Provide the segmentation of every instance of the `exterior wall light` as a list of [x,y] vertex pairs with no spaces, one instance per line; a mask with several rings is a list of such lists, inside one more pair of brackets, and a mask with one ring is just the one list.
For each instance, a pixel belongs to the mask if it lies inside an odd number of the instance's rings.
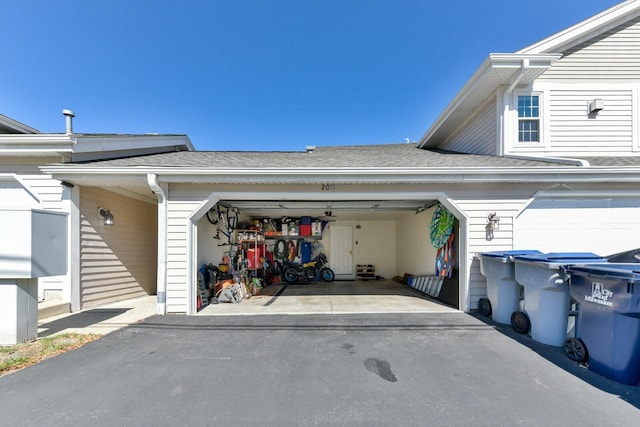
[[110,213],[110,210],[100,207],[98,210],[98,216],[102,219],[104,220],[104,225],[107,226],[113,226],[114,224],[114,218],[113,214]]
[[488,214],[487,219],[488,223],[487,224],[487,228],[492,231],[498,229],[499,229],[499,224],[500,220],[496,213],[497,212],[495,212]]

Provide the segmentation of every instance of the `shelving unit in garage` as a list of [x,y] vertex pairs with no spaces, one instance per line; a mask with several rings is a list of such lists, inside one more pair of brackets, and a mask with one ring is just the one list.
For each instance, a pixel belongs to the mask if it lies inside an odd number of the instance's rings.
[[259,277],[261,271],[264,267],[263,259],[265,255],[265,237],[262,232],[255,230],[237,230],[237,240],[239,248],[242,250],[243,258],[238,260],[238,270],[243,268],[253,273],[253,277]]
[[375,265],[369,264],[358,264],[356,268],[356,280],[374,280],[376,276],[376,270]]

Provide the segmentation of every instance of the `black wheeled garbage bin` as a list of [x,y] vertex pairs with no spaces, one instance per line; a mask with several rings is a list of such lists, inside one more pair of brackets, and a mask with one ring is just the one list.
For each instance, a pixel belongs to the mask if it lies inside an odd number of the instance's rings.
[[608,378],[627,385],[639,385],[640,381],[640,264],[612,264],[606,263],[566,267],[569,278],[571,295],[579,304],[576,326],[576,337],[567,339],[565,347],[568,356],[574,360],[588,362],[588,369]]

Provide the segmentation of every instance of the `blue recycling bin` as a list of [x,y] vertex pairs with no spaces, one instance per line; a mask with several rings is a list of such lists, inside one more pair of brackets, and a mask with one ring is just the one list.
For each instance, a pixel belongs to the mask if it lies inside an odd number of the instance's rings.
[[[524,332],[530,327],[530,333],[533,340],[541,343],[558,347],[563,347],[565,342],[571,302],[569,286],[564,268],[570,265],[605,262],[607,259],[593,253],[577,252],[559,252],[554,253],[523,255],[518,255],[514,257],[516,281],[524,286],[524,313],[520,312],[512,314],[512,324],[517,331]],[[526,322],[527,328],[521,325]]]
[[490,315],[494,321],[504,324],[510,324],[512,313],[518,311],[521,294],[521,285],[516,282],[514,268],[513,257],[517,255],[538,254],[542,252],[535,250],[512,250],[508,251],[498,251],[479,253],[481,274],[487,278],[487,299],[481,299],[478,303],[478,308],[483,315]]
[[567,267],[567,272],[570,278],[570,294],[579,304],[575,338],[568,339],[565,348],[569,357],[577,361],[587,361],[588,369],[620,383],[636,386],[640,384],[640,264],[593,264]]

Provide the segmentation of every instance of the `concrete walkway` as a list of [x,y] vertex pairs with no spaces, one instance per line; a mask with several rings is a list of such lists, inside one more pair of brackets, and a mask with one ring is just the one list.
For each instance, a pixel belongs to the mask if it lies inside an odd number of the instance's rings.
[[38,321],[38,336],[43,337],[63,333],[79,333],[104,335],[124,327],[141,321],[155,314],[157,305],[157,296],[147,296],[110,304],[73,313],[67,313],[45,318]]

